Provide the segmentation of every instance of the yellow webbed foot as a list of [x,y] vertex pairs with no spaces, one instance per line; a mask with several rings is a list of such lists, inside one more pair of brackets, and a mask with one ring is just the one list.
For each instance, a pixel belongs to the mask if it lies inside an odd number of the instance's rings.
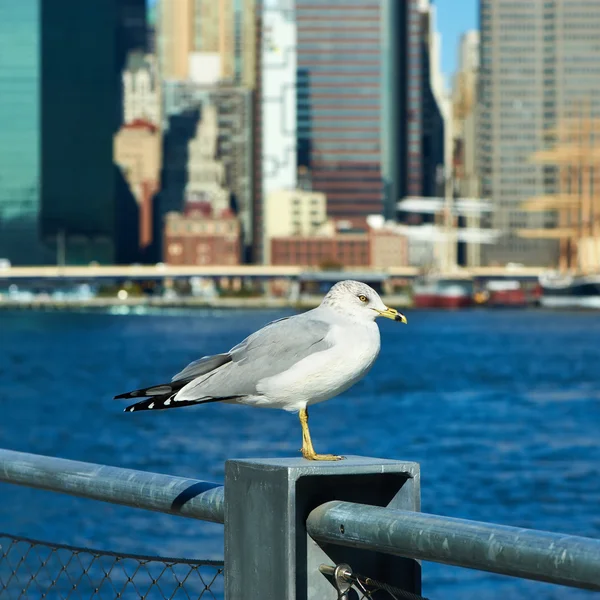
[[313,451],[311,452],[302,450],[302,454],[304,458],[308,460],[321,461],[337,461],[342,460],[346,457],[330,454],[319,454]]

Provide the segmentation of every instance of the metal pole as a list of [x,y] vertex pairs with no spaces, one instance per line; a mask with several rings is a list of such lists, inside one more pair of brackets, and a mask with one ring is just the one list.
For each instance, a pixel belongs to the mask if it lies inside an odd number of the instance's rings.
[[337,501],[331,501],[311,511],[307,521],[307,531],[314,541],[383,552],[416,559],[420,559],[518,577],[593,590],[600,590],[600,540],[491,524],[427,514]]
[[15,484],[144,509],[173,514],[201,520],[224,523],[224,491],[222,485],[198,480],[82,462],[0,449],[0,482]]

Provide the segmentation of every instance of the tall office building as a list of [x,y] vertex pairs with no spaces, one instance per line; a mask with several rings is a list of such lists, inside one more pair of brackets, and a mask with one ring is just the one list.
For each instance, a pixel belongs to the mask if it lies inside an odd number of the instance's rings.
[[[371,214],[383,214],[390,219],[396,217],[396,202],[404,196],[424,194],[435,168],[444,162],[444,127],[435,92],[430,83],[430,56],[431,8],[426,0],[332,0],[326,3],[319,0],[272,0],[262,4],[255,21],[256,57],[255,172],[254,261],[262,262],[261,233],[262,203],[272,189],[293,189],[297,186],[325,193],[328,200],[328,214],[343,228],[367,228],[366,217]],[[296,154],[296,173],[290,159]]]
[[220,79],[228,83],[242,84],[250,88],[254,87],[255,53],[255,30],[256,0],[195,0],[194,48],[196,52],[208,53],[218,55],[220,66]]
[[184,80],[191,78],[190,65],[190,55],[202,56],[205,62],[210,61],[212,71],[216,59],[218,74],[216,79],[228,84],[243,85],[250,88],[254,87],[256,65],[256,0],[158,0],[156,32],[156,46],[163,78],[167,80]]
[[[405,123],[401,124],[397,138],[400,166],[398,174],[401,197],[444,197],[451,161],[451,105],[439,63],[439,51],[440,41],[435,25],[435,7],[430,0],[420,0],[412,5],[412,10],[408,15],[404,43],[396,50],[407,56],[409,79],[408,85],[401,80],[395,83],[401,87],[397,95],[406,103],[408,110]],[[409,264],[416,266],[430,265],[434,261],[435,245],[432,240],[417,236],[409,236],[408,251]],[[404,224],[419,225],[433,221],[435,216],[428,211],[418,212],[399,211],[396,218]]]
[[195,35],[195,0],[158,0],[157,11],[156,36],[156,46],[161,77],[166,80],[187,80],[189,72],[189,54],[194,51]]
[[197,52],[217,54],[219,58],[221,78],[232,83],[235,79],[235,39],[234,0],[195,0],[194,48]]
[[438,150],[425,141],[436,133],[424,130],[432,121],[424,119],[428,100],[424,83],[427,79],[424,32],[427,25],[421,3],[416,0],[352,0],[322,3],[318,0],[296,0],[298,81],[297,85],[298,165],[307,169],[313,189],[327,193],[329,214],[335,219],[346,222],[348,226],[365,228],[368,214],[384,214],[388,217],[395,217],[397,201],[405,195],[422,195],[425,178],[425,150],[433,154]]
[[480,83],[480,171],[483,196],[490,197],[494,204],[492,226],[505,233],[499,242],[484,249],[483,258],[486,263],[518,262],[533,265],[555,265],[558,257],[558,244],[551,240],[519,238],[518,229],[552,227],[557,219],[553,212],[531,213],[520,211],[520,204],[528,198],[554,193],[557,189],[557,175],[555,167],[533,163],[529,159],[533,153],[553,144],[553,132],[565,118],[576,115],[579,106],[588,105],[596,117],[600,115],[600,3],[596,0],[554,0],[541,2],[515,2],[511,0],[480,0],[481,60]]
[[119,226],[126,224],[131,205],[118,205],[120,199],[127,203],[127,198],[116,193],[120,183],[118,168],[113,165],[113,134],[118,127],[120,118],[116,100],[120,94],[120,77],[118,59],[118,32],[121,25],[120,0],[96,2],[36,0],[0,3],[0,257],[8,258],[16,264],[54,263],[57,241],[69,263],[126,261],[126,246],[120,246]]

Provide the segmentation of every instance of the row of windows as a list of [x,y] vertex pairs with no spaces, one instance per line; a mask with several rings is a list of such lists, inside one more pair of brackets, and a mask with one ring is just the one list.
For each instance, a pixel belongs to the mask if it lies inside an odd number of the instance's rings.
[[363,106],[369,109],[376,109],[379,105],[379,98],[349,98],[341,94],[340,96],[332,98],[317,98],[313,97],[309,98],[298,98],[297,105],[299,109],[304,109],[312,107],[317,110],[319,107],[333,105],[342,109],[347,106]]
[[327,42],[312,42],[298,43],[296,47],[299,53],[303,50],[318,50],[328,52],[334,50],[347,50],[352,51],[354,55],[363,50],[381,50],[382,44],[377,41],[360,42],[348,40],[347,41]]
[[[533,22],[529,23],[525,23],[521,21],[512,20],[511,22],[506,24],[502,24],[497,28],[500,32],[507,31],[515,32],[517,35],[520,32],[531,32],[537,30],[539,27],[537,23]],[[499,36],[502,40],[503,35]]]
[[[320,51],[320,53],[308,53],[306,52],[298,54],[298,63],[304,65],[320,64],[324,62],[337,61],[348,62],[348,51],[343,48],[335,48],[330,51]],[[364,53],[360,54],[360,49],[357,49],[356,61],[363,64],[379,63],[380,58],[377,53]]]
[[378,151],[380,146],[379,141],[357,141],[353,140],[349,141],[323,141],[313,144],[313,151],[319,152],[321,149],[330,150],[353,150]]
[[584,21],[573,23],[564,23],[563,28],[566,30],[575,29],[579,30],[584,29],[588,29],[599,30],[600,27],[597,20],[600,15],[596,13],[596,15],[588,17],[588,19]]
[[22,70],[16,71],[14,73],[6,69],[0,68],[0,88],[3,92],[2,98],[4,98],[4,94],[12,91],[25,94],[28,93],[35,94],[39,88],[39,80],[37,77],[37,69],[30,74],[26,75],[23,74]]
[[374,41],[378,41],[380,36],[380,32],[378,28],[373,28],[373,31],[350,31],[343,29],[336,30],[331,29],[320,31],[306,31],[299,29],[297,37],[298,43],[307,42],[315,42],[323,40],[330,40],[341,39],[345,40],[362,39],[369,39]]
[[379,140],[380,134],[378,130],[372,131],[349,131],[345,130],[335,131],[319,131],[303,127],[298,129],[297,132],[298,137],[314,139],[316,140],[323,139],[339,138],[358,139],[374,139]]
[[297,79],[300,85],[306,82],[315,83],[329,83],[333,84],[338,83],[351,84],[354,86],[360,86],[361,84],[372,83],[378,84],[381,80],[380,74],[367,75],[358,73],[350,75],[340,75],[329,73],[309,73],[307,69],[300,69],[297,73]]
[[297,86],[297,96],[302,97],[327,94],[346,95],[370,95],[379,96],[381,92],[380,88],[378,86],[364,87],[356,85],[351,87],[347,86],[331,87],[305,87]]
[[[353,132],[352,129],[357,127],[357,122],[355,118],[344,119],[340,120],[320,120],[317,122],[307,119],[302,118],[297,120],[297,133],[303,136],[309,136],[314,134],[318,137],[346,137],[345,132],[348,132],[347,137],[352,137],[352,133],[356,133],[356,137],[361,138],[368,138],[367,132],[359,131]],[[378,135],[379,127],[379,119],[373,118],[366,120],[363,117],[358,124],[362,127],[368,127],[375,130],[371,135]],[[324,131],[320,129],[322,127],[332,131]]]
[[[528,54],[534,53],[536,48],[533,45],[525,46],[521,43],[513,45],[504,45],[501,47],[500,52],[503,55],[517,55],[517,57],[523,56],[527,56],[527,52]],[[485,50],[482,52],[482,56],[488,58]]]
[[588,47],[588,43],[593,42],[598,42],[598,33],[583,34],[585,33],[580,33],[578,34],[572,34],[574,35],[568,34],[563,36],[563,40],[568,41],[574,41],[582,44],[584,49]]
[[361,74],[364,72],[368,72],[379,73],[381,68],[379,63],[375,64],[368,63],[366,64],[356,64],[340,63],[335,65],[314,63],[311,62],[310,64],[302,65],[309,69],[311,74],[318,71],[325,72],[334,70],[340,72],[357,72]]
[[182,233],[203,233],[234,234],[238,231],[235,223],[204,222],[200,221],[200,222],[191,223],[181,222],[170,222],[168,225],[169,233],[173,234]]
[[330,116],[339,117],[380,117],[381,111],[377,109],[366,108],[360,109],[348,109],[344,107],[339,107],[336,109],[326,109],[320,108],[308,109],[300,106],[297,111],[299,122],[310,123],[310,117]]
[[367,153],[369,154],[351,153],[348,154],[339,152],[318,152],[316,159],[321,162],[334,163],[338,163],[341,161],[357,163],[355,162],[366,163],[379,163],[381,159],[380,153]]
[[[563,81],[570,84],[577,83],[585,87],[589,87],[591,89],[598,89],[597,82],[591,82],[589,76],[596,76],[600,75],[600,58],[599,63],[595,68],[589,67],[570,67],[567,73],[566,71],[563,76]],[[586,77],[578,77],[578,75],[583,75]]]
[[[300,31],[311,28],[323,28],[332,29],[338,27],[374,28],[379,28],[379,11],[375,10],[366,15],[349,15],[347,10],[343,9],[327,19],[301,19],[297,21],[297,26]],[[352,16],[354,18],[347,18]]]
[[535,56],[525,54],[521,54],[517,56],[500,56],[500,64],[512,64],[510,65],[519,64],[536,64],[537,60]]
[[368,9],[362,8],[352,8],[345,6],[341,6],[338,8],[321,8],[317,9],[313,8],[309,8],[302,6],[297,6],[296,14],[299,21],[303,17],[328,17],[332,16],[339,17],[354,17],[369,18],[379,14],[379,6],[374,6]]

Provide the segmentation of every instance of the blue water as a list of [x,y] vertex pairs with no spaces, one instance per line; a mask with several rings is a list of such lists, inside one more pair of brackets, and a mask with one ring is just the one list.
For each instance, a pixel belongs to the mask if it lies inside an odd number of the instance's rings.
[[[403,459],[422,463],[422,505],[425,512],[596,537],[600,535],[600,315],[589,313],[519,312],[411,312],[408,327],[382,321],[382,353],[368,377],[339,398],[312,408],[311,429],[317,451]],[[116,393],[166,379],[199,355],[226,350],[264,323],[289,313],[245,310],[143,315],[32,313],[0,313],[0,447],[222,482],[224,460],[234,457],[296,456],[301,436],[296,417],[284,412],[216,404],[157,413],[123,414],[123,404],[110,399]],[[71,544],[139,553],[206,558],[222,557],[222,526],[15,487],[0,485],[0,531]],[[424,593],[431,598],[459,599],[550,598],[590,598],[590,593],[428,563],[424,565]]]

